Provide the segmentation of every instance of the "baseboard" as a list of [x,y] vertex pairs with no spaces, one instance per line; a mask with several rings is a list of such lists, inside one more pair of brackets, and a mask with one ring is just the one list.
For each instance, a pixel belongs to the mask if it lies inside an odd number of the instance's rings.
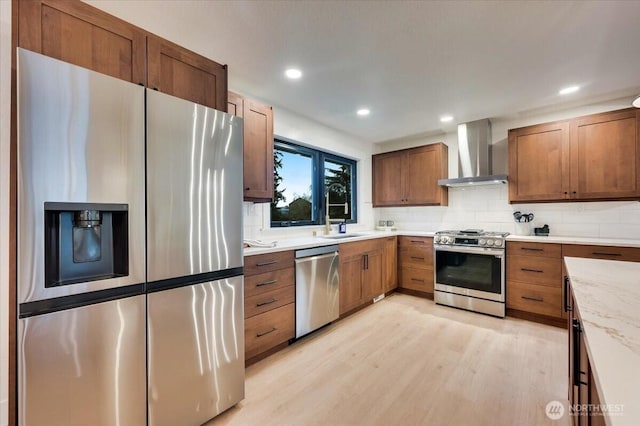
[[4,400],[0,401],[0,425],[3,426],[7,426],[8,424],[8,400]]
[[540,323],[557,327],[564,328],[568,328],[567,320],[565,319],[546,316],[517,310],[509,308],[507,308],[506,313],[507,316],[526,320]]
[[418,297],[425,298],[432,300],[434,299],[434,297],[433,293],[424,292],[405,288],[399,287],[395,290],[399,293],[410,295]]

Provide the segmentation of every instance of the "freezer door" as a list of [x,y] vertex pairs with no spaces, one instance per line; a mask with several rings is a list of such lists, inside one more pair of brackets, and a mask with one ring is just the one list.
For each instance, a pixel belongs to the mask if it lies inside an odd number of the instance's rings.
[[244,341],[243,276],[152,293],[148,295],[148,366],[149,372],[148,385],[149,425],[199,425],[232,406],[244,398]]
[[[130,83],[22,49],[18,49],[18,288],[18,303],[40,300],[135,284],[144,283],[145,236],[144,189],[144,88]],[[66,285],[45,287],[45,202],[62,203],[77,203],[126,204],[128,208],[128,247],[122,249],[128,252],[128,275]]]
[[147,157],[148,281],[154,281],[234,268],[242,266],[243,126],[241,118],[151,90],[147,90]]
[[145,356],[145,295],[136,296],[18,320],[19,394],[19,425],[56,425],[75,426],[98,425],[144,425],[146,421]]

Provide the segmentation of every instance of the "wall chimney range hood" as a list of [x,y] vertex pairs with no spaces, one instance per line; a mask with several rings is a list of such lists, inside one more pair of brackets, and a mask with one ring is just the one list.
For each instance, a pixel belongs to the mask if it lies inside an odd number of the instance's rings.
[[490,185],[503,184],[507,183],[507,175],[503,174],[492,174],[491,135],[491,127],[489,119],[484,119],[458,125],[458,152],[459,178],[445,179],[438,180],[438,185],[452,187],[466,187],[484,185]]

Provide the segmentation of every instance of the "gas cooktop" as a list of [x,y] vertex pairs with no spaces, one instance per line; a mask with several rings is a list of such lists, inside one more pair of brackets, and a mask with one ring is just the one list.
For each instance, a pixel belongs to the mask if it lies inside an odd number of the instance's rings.
[[507,232],[493,232],[485,231],[481,229],[466,229],[462,230],[451,230],[437,231],[435,235],[443,235],[466,236],[482,236],[501,237],[505,237],[510,234]]
[[504,238],[510,234],[507,232],[490,232],[479,229],[466,229],[464,230],[453,230],[437,231],[434,240],[435,244],[453,245],[483,247],[504,247]]

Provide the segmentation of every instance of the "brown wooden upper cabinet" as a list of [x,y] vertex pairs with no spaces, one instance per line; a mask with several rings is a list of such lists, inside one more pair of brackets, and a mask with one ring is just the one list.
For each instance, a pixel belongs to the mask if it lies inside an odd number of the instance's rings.
[[80,1],[58,0],[18,0],[18,46],[73,64],[137,84],[141,84],[168,94],[224,111],[227,103],[227,71],[226,67],[177,45]]
[[563,199],[570,186],[569,179],[569,122],[557,122],[510,130],[508,143],[509,159],[509,187],[510,201],[541,201]]
[[580,117],[565,121],[509,130],[509,192],[510,202],[615,200],[616,199],[640,199],[640,111],[634,108]]
[[79,1],[43,0],[19,0],[18,5],[18,46],[76,65],[135,83],[146,85],[147,80],[146,61],[146,34],[141,29]]
[[244,201],[270,202],[273,197],[274,151],[273,116],[272,107],[241,96],[229,91],[227,105],[227,111],[244,119]]
[[372,156],[373,170],[373,207],[394,206],[447,205],[448,195],[447,188],[438,186],[437,181],[447,177],[448,167],[447,145],[439,143],[414,148],[374,155]]
[[227,103],[227,71],[226,67],[168,41],[155,36],[151,35],[148,38],[148,86],[153,89],[165,93],[203,105],[225,111]]

